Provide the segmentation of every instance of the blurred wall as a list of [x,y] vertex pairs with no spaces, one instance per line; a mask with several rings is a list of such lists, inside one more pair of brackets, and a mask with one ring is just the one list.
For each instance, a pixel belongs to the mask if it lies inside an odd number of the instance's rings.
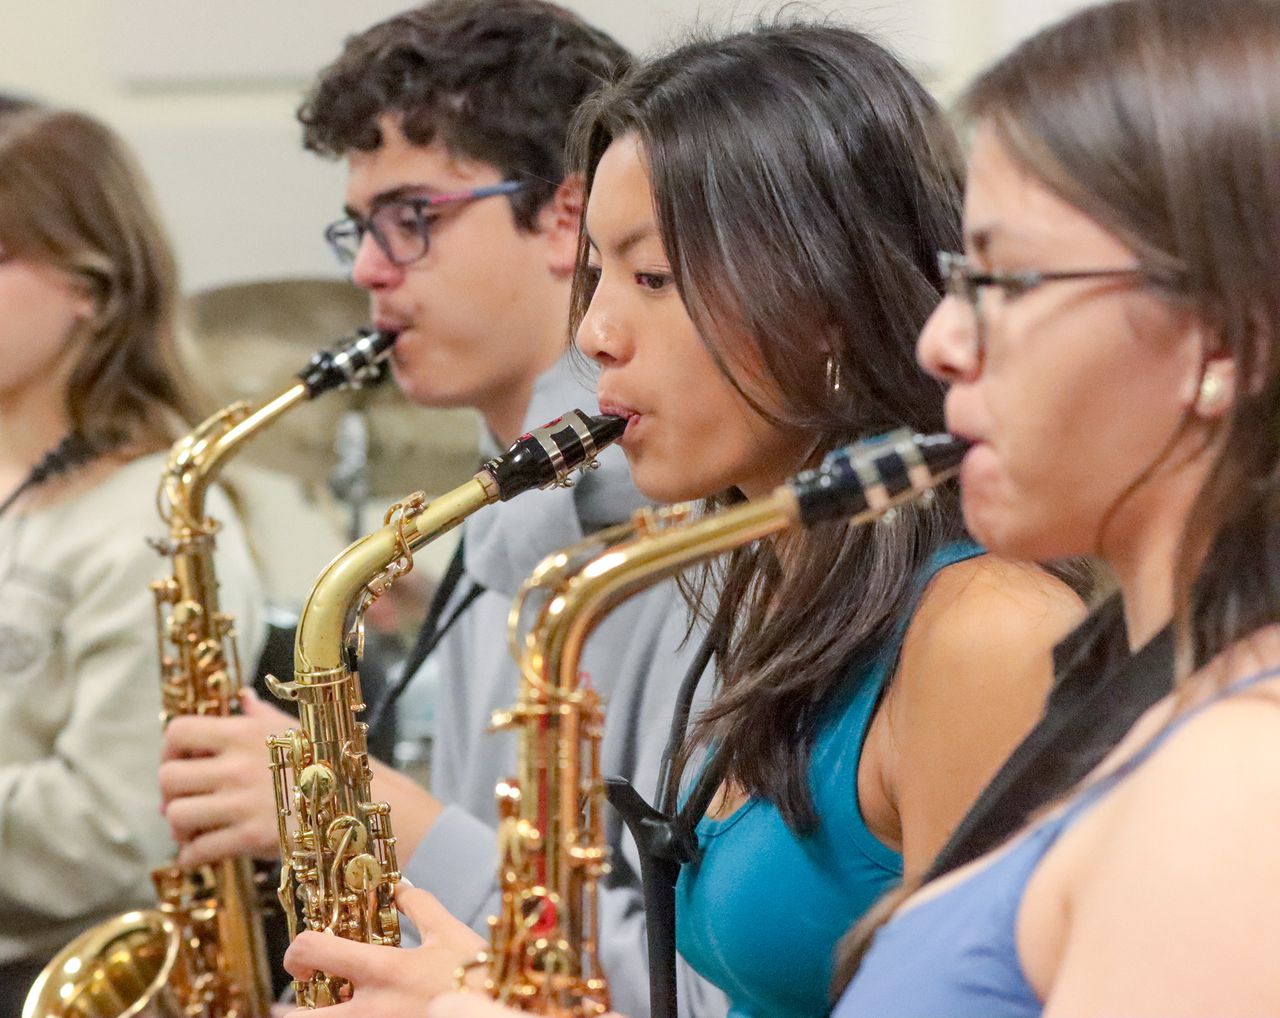
[[[224,283],[305,275],[338,275],[319,233],[341,205],[342,168],[301,152],[292,113],[312,72],[336,55],[344,36],[407,6],[404,0],[111,0],[0,0],[0,87],[89,110],[111,123],[134,144],[155,186],[178,247],[187,289],[198,290]],[[1025,34],[1083,4],[1076,0],[814,0],[787,8],[844,20],[887,41],[946,99],[975,70]],[[777,10],[781,3],[746,0],[563,0],[568,5],[640,52],[663,48],[689,24],[729,25]]]

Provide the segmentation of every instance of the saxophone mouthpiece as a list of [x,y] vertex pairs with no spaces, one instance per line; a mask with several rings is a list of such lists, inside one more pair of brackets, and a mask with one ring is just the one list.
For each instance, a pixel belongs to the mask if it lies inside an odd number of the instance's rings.
[[610,415],[590,416],[574,409],[521,437],[503,454],[488,461],[483,467],[497,483],[500,499],[505,501],[529,489],[572,485],[572,473],[576,470],[586,471],[595,467],[598,453],[621,437],[628,423],[624,417]]
[[333,389],[343,387],[360,388],[379,383],[385,378],[384,364],[397,338],[397,333],[361,329],[354,338],[330,350],[318,352],[297,376],[307,387],[309,399]]
[[969,445],[968,441],[946,434],[920,435],[905,429],[900,429],[832,451],[819,467],[798,474],[788,483],[798,501],[800,522],[806,526],[829,520],[854,516],[864,511],[884,512],[897,503],[916,497],[948,479],[957,472]]

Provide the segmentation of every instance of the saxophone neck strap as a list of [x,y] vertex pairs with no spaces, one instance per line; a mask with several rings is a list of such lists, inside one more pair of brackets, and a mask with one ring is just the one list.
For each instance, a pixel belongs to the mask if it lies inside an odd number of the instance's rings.
[[52,479],[93,461],[117,443],[107,440],[95,441],[75,431],[69,433],[55,446],[44,454],[19,484],[0,504],[0,516],[4,515],[24,494]]

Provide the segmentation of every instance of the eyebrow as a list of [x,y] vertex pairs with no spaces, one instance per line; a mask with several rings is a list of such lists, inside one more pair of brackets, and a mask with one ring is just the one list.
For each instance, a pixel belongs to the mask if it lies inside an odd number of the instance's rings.
[[[424,183],[405,184],[384,190],[374,195],[370,201],[368,206],[371,210],[390,203],[410,198],[427,198],[450,192]],[[344,204],[343,209],[344,214],[350,218],[357,218],[363,214],[348,204]]]
[[999,233],[999,227],[995,225],[985,225],[972,230],[965,230],[964,239],[966,249],[985,256],[989,251],[994,239]]
[[[625,256],[629,250],[645,239],[657,235],[656,226],[649,224],[633,230],[622,237],[617,243],[613,245],[611,253],[618,257]],[[589,232],[584,230],[588,245],[598,252],[600,248]]]

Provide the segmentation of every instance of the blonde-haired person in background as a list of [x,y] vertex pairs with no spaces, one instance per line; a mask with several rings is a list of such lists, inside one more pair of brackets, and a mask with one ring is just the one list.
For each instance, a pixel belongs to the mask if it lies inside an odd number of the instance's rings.
[[[42,965],[77,932],[122,909],[154,902],[148,871],[171,856],[156,780],[161,741],[157,644],[150,581],[164,574],[165,564],[145,540],[163,534],[154,498],[169,444],[188,429],[188,399],[174,350],[176,269],[147,187],[127,149],[109,129],[84,114],[10,101],[0,111],[0,860],[0,1016],[18,1015],[26,990]],[[236,617],[248,665],[261,643],[260,592],[245,539],[226,497],[215,491],[209,510],[220,522],[218,567],[226,609]]]

